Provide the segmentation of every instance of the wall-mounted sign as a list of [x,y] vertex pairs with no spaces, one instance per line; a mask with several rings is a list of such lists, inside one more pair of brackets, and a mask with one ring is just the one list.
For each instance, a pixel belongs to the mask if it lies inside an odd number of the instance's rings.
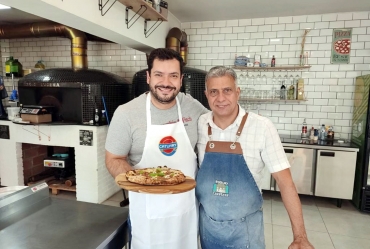
[[9,126],[5,125],[0,125],[0,139],[10,139]]
[[350,61],[351,39],[352,35],[352,31],[351,27],[346,29],[333,29],[332,49],[331,58],[331,63],[334,64],[348,64]]
[[93,131],[89,130],[80,130],[79,134],[80,140],[80,145],[91,146],[93,145]]

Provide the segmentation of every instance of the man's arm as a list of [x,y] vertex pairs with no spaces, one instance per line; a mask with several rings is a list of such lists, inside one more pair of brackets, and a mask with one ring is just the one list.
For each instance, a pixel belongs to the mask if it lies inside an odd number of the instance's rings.
[[105,159],[106,166],[108,170],[113,177],[114,178],[118,175],[126,172],[133,169],[131,165],[127,162],[127,156],[122,156],[116,155],[111,153],[106,150],[106,154]]
[[294,184],[291,175],[289,168],[278,172],[272,173],[272,175],[275,179],[279,187],[284,205],[288,213],[291,222],[294,238],[294,240],[288,249],[312,249],[314,248],[310,243],[307,238],[306,229],[305,231],[301,204]]

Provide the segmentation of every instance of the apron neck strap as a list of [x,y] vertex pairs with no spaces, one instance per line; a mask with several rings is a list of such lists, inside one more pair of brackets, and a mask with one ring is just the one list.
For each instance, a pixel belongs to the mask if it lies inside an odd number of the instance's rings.
[[[237,138],[240,137],[241,134],[243,129],[248,116],[248,113],[246,113],[243,117],[238,130],[236,134]],[[211,139],[212,134],[212,130],[210,125],[208,123],[208,135]]]
[[[148,128],[151,124],[151,114],[150,110],[151,102],[151,94],[149,91],[147,95],[146,106],[146,110],[147,122],[147,126]],[[179,118],[179,122],[183,122],[181,109],[180,106],[177,95],[176,98],[176,102]]]

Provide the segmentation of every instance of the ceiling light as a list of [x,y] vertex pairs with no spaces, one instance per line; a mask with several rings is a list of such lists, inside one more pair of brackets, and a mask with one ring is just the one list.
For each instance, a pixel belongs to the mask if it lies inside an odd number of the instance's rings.
[[10,9],[11,7],[0,4],[0,9]]

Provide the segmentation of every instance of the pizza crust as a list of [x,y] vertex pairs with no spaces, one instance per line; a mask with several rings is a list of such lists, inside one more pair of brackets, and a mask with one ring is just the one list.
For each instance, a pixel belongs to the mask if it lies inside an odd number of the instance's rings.
[[126,172],[126,177],[129,182],[135,183],[143,185],[176,185],[185,182],[186,176],[179,170],[168,168],[167,166],[161,167],[163,166],[159,166],[155,168],[147,168],[131,170]]

